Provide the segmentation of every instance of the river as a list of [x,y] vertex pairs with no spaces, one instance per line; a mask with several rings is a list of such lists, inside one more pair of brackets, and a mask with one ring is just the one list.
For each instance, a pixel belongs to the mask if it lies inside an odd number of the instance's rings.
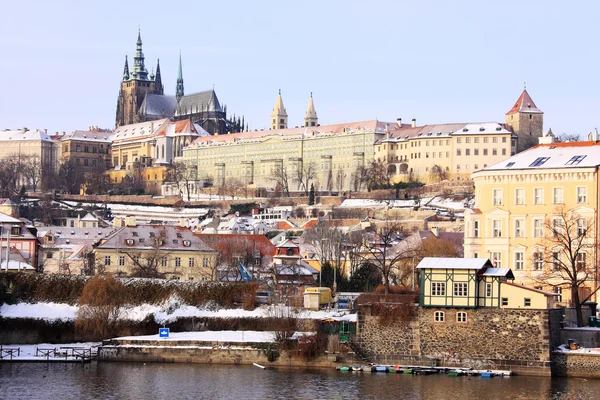
[[508,378],[455,377],[443,375],[415,376],[411,375],[376,373],[348,373],[325,369],[303,371],[291,370],[263,370],[250,366],[239,366],[180,364],[104,363],[93,362],[88,364],[36,363],[0,363],[0,399],[171,399],[437,399],[587,399],[596,398],[600,392],[600,380],[528,377],[517,376]]

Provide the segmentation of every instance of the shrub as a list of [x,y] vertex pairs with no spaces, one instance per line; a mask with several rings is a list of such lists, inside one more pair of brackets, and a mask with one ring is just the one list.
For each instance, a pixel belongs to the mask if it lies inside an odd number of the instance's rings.
[[122,282],[116,279],[111,275],[93,277],[85,285],[79,298],[79,307],[75,323],[75,327],[84,334],[88,334],[97,339],[105,339],[113,336],[118,330],[122,308],[126,303],[126,289]]

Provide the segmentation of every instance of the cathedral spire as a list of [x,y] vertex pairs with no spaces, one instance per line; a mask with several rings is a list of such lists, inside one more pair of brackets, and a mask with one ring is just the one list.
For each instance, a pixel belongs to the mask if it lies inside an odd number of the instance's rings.
[[126,54],[126,56],[124,69],[123,76],[123,81],[125,81],[129,80],[130,76],[129,72],[128,59]]
[[275,106],[271,115],[271,129],[287,129],[288,123],[288,116],[282,101],[281,91],[279,88],[279,93],[276,102]]
[[164,94],[164,89],[162,83],[160,68],[160,61],[158,58],[157,63],[155,81],[155,87],[157,91],[158,94]]
[[179,60],[178,75],[177,75],[176,96],[178,103],[180,100],[184,95],[184,87],[182,71],[182,64],[181,53],[180,51]]
[[304,125],[305,127],[314,126],[318,126],[318,119],[313,100],[312,92],[311,91],[309,102],[306,113],[304,119]]
[[148,81],[148,72],[144,64],[144,55],[142,49],[142,42],[140,29],[138,27],[138,37],[136,43],[136,50],[134,58],[134,62],[133,71],[131,77],[136,80],[141,80]]

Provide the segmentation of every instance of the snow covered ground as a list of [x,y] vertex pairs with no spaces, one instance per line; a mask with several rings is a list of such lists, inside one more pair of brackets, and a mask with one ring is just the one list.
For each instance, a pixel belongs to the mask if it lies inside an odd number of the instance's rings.
[[[218,342],[241,343],[267,343],[275,341],[275,332],[267,331],[203,331],[201,332],[171,332],[168,338],[160,338],[158,334],[154,335],[136,336],[132,336],[116,338],[115,340],[140,341],[161,341],[168,345],[169,342],[180,341]],[[295,332],[294,337],[296,338],[304,333]]]
[[[230,318],[257,318],[274,317],[287,314],[286,306],[263,306],[249,311],[241,309],[209,309],[186,305],[182,305],[175,301],[169,301],[162,305],[155,305],[145,304],[134,307],[124,308],[122,317],[124,320],[141,321],[153,314],[155,321],[160,324],[171,322],[179,318],[191,317]],[[0,315],[5,318],[26,318],[41,319],[50,321],[59,320],[75,320],[78,306],[56,303],[38,303],[34,304],[20,303],[13,305],[0,305]],[[356,321],[356,314],[350,314],[346,311],[331,310],[327,311],[315,311],[301,310],[297,313],[299,318],[314,319],[324,319],[331,318],[335,320]]]
[[[345,199],[339,207],[346,208],[358,207],[361,208],[384,207],[397,208],[409,208],[415,206],[415,201],[411,199],[387,200],[363,199]],[[421,207],[457,211],[462,211],[466,208],[464,200],[455,200],[438,196],[434,197],[425,197],[421,198],[420,205]]]

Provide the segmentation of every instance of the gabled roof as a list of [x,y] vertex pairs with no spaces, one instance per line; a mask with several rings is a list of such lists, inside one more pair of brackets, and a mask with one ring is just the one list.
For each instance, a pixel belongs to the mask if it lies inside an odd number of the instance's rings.
[[479,270],[485,267],[494,267],[488,258],[456,258],[434,257],[424,257],[416,268],[421,269],[427,268],[432,269],[466,269]]
[[99,142],[112,143],[112,131],[100,130],[102,131],[90,131],[76,130],[71,133],[55,137],[55,141],[61,141],[73,140],[80,141]]
[[9,215],[0,212],[0,223],[4,223],[21,224],[21,221],[18,219],[14,218]]
[[175,116],[186,115],[193,113],[206,111],[213,112],[223,112],[218,99],[214,90],[208,90],[201,92],[195,93],[183,96],[175,110]]
[[523,91],[512,108],[505,114],[508,115],[516,113],[543,113],[535,104],[528,93],[527,90],[523,90]]
[[168,95],[146,94],[142,103],[139,111],[147,116],[164,118],[173,116],[177,107],[177,100],[175,96]]
[[500,277],[504,277],[508,279],[514,280],[514,275],[511,270],[510,268],[488,268],[480,275],[485,276]]
[[[118,230],[106,238],[106,241],[97,247],[99,249],[118,249],[125,250],[129,249],[134,250],[146,249],[146,250],[154,248],[154,240],[162,235],[163,243],[160,247],[161,250],[165,250],[206,251],[211,252],[215,251],[189,229],[176,226],[162,225],[138,225],[134,227],[123,227]],[[186,246],[184,241],[190,241],[190,245]],[[125,242],[128,240],[132,241],[130,245]]]
[[33,141],[37,140],[44,141],[52,141],[51,136],[47,133],[38,129],[25,131],[22,129],[20,130],[10,130],[0,131],[0,141],[9,141],[13,142],[20,141]]
[[122,141],[137,140],[143,138],[151,137],[157,134],[169,120],[165,117],[164,119],[120,126],[114,132],[113,137],[113,141]]

